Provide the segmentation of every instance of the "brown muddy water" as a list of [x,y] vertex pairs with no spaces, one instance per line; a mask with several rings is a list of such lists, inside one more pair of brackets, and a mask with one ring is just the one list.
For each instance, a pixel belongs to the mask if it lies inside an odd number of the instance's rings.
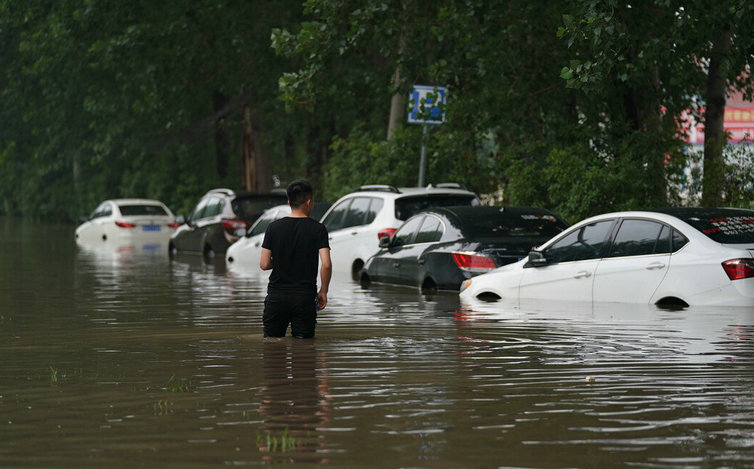
[[460,309],[456,295],[423,296],[416,290],[373,285],[368,291],[344,277],[334,279],[329,307],[320,314],[316,340],[263,341],[260,333],[265,276],[226,269],[222,258],[209,265],[197,256],[169,260],[165,249],[149,246],[76,246],[72,227],[0,221],[0,467],[166,467],[199,468],[234,466],[424,468],[531,467],[754,467],[754,311],[697,309],[668,311],[632,306],[594,308],[570,305],[536,311],[507,310],[497,304]]

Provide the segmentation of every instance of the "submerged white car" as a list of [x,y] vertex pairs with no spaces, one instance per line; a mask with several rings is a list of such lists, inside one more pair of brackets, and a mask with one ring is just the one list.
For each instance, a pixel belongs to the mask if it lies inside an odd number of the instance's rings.
[[[225,258],[228,265],[238,269],[257,271],[259,270],[259,263],[261,256],[261,247],[267,226],[274,221],[287,216],[291,214],[291,206],[287,205],[277,205],[265,211],[247,231],[246,235],[230,246],[226,252]],[[310,217],[318,221],[331,204],[324,202],[315,202]]]
[[167,206],[158,200],[144,199],[115,199],[102,202],[76,230],[75,235],[77,241],[85,243],[115,241],[119,242],[132,240],[136,242],[144,241],[167,242],[178,226],[172,213]]
[[695,305],[710,305],[754,307],[754,211],[728,208],[670,208],[658,210],[608,213],[583,220],[531,252],[527,258],[466,281],[461,285],[461,302],[504,300],[523,308],[544,301],[568,301],[638,303],[672,307]]

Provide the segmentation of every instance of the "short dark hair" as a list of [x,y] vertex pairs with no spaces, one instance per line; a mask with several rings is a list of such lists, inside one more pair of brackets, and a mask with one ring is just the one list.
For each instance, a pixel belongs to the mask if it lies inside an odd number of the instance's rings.
[[291,182],[287,187],[286,191],[289,203],[292,208],[297,208],[304,204],[308,200],[313,198],[313,187],[308,181],[301,179]]

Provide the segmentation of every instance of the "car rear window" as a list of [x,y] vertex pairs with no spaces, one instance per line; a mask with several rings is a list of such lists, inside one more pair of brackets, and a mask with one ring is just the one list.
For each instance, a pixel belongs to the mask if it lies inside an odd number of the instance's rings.
[[395,215],[398,220],[405,220],[416,214],[427,209],[437,207],[459,206],[468,205],[479,205],[479,201],[477,197],[473,195],[457,194],[445,194],[443,195],[424,195],[403,197],[395,200]]
[[717,242],[725,244],[749,244],[754,243],[754,212],[742,210],[731,210],[723,212],[694,215],[685,217],[681,217],[684,221],[703,233],[711,239]]
[[238,197],[232,201],[232,207],[235,214],[242,219],[256,219],[266,210],[275,206],[287,203],[287,197],[280,195],[264,195],[260,196]]
[[123,216],[164,216],[168,215],[163,207],[158,205],[120,205],[119,208],[120,211]]
[[515,214],[501,212],[491,213],[485,211],[484,213],[468,214],[463,217],[463,231],[469,238],[502,237],[543,237],[550,238],[562,232],[568,225],[563,221],[552,215],[531,213]]

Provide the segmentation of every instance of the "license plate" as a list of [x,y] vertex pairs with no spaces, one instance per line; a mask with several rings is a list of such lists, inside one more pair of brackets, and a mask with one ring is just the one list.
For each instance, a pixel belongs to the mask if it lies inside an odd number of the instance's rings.
[[160,231],[161,227],[158,225],[145,225],[142,227],[143,231],[147,231],[152,232]]

